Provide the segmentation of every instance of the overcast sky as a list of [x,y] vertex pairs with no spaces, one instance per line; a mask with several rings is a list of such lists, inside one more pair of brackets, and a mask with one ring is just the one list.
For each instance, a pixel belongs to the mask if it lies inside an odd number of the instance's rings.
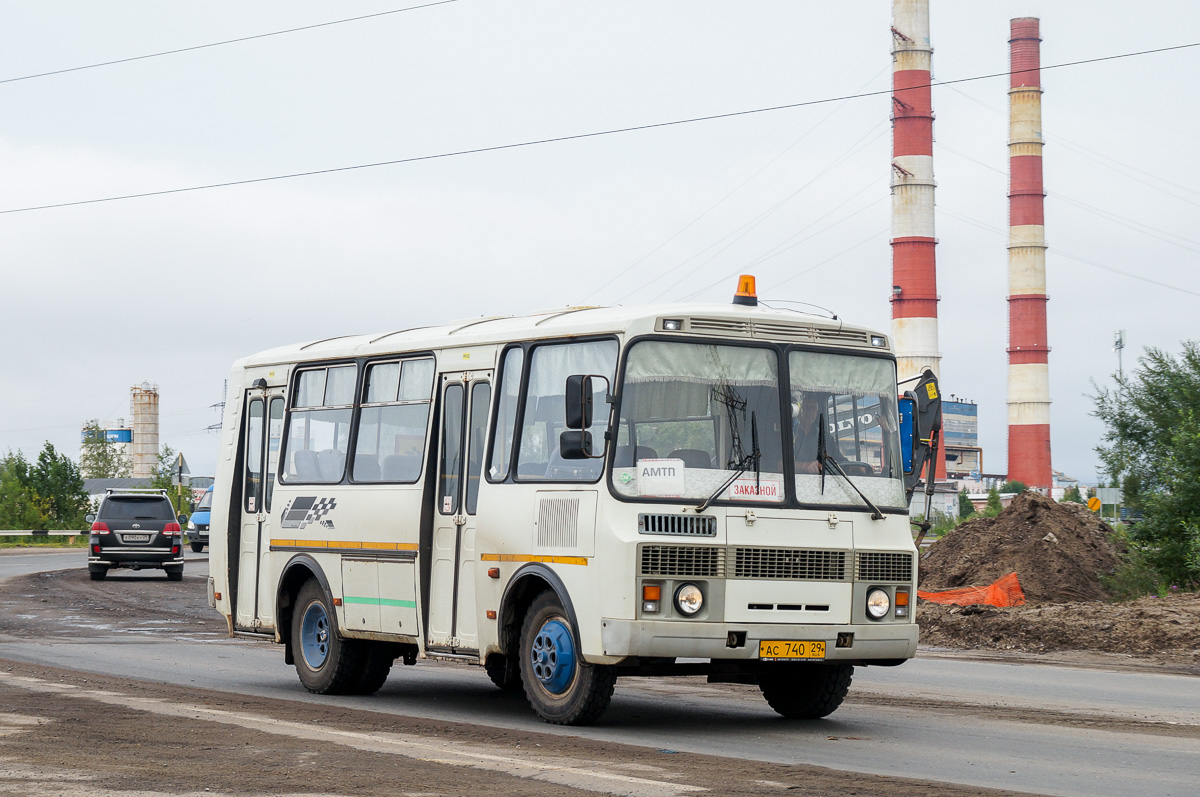
[[[6,378],[0,396],[0,447],[35,455],[46,439],[76,457],[82,421],[129,418],[128,388],[146,380],[161,387],[162,441],[184,452],[195,474],[213,473],[222,383],[236,357],[290,342],[567,305],[731,298],[737,273],[756,273],[761,298],[822,304],[850,321],[890,330],[890,101],[887,94],[678,126],[251,185],[0,215],[4,281],[0,344]],[[615,0],[588,3],[459,0],[447,4],[255,40],[0,85],[0,211],[393,160],[879,91],[890,88],[890,2]],[[1100,426],[1087,395],[1117,369],[1112,334],[1127,329],[1126,369],[1146,346],[1178,351],[1181,340],[1198,338],[1200,165],[1195,82],[1200,73],[1200,47],[1043,71],[1053,466],[1088,482],[1095,479]],[[1006,469],[1007,77],[934,88],[938,263],[943,391],[978,402],[985,471]],[[0,2],[0,80],[403,8],[416,2],[11,2]],[[931,0],[934,79],[949,80],[1006,71],[1010,17],[1041,16],[1044,66],[1200,41],[1200,4],[1173,2],[956,2]]]

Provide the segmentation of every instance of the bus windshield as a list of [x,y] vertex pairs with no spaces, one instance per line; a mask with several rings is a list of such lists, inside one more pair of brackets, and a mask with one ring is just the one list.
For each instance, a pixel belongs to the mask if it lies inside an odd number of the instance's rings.
[[658,341],[642,341],[631,347],[627,360],[612,477],[615,491],[627,497],[707,499],[739,470],[750,464],[717,498],[774,503],[784,502],[783,445],[777,354],[772,348]]
[[[657,341],[635,343],[628,353],[613,463],[612,481],[615,492],[627,498],[705,500],[732,477],[733,481],[716,499],[733,502],[782,503],[786,500],[784,456],[791,456],[795,469],[794,487],[796,498],[805,506],[863,506],[847,477],[876,504],[898,510],[905,507],[896,417],[895,368],[891,360],[795,350],[788,354],[789,383],[786,406],[780,396],[779,360],[775,349],[765,347]],[[820,452],[840,465],[844,475],[818,457]]]

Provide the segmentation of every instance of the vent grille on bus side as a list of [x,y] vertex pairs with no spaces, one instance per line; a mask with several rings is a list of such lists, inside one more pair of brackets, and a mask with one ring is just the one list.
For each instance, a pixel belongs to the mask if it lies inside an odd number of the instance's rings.
[[855,570],[855,581],[911,583],[913,575],[913,555],[906,552],[858,552]]
[[819,581],[847,581],[848,567],[848,551],[737,547],[731,550],[732,566],[732,578],[747,579],[765,579]]
[[639,533],[646,534],[660,534],[703,537],[716,537],[716,518],[712,516],[693,516],[641,513],[639,517]]
[[724,577],[725,568],[724,553],[724,546],[666,545],[643,545],[641,549],[640,574],[644,576],[685,577],[706,577],[719,578]]
[[543,498],[539,503],[537,531],[537,545],[541,547],[554,548],[575,548],[578,544],[578,525],[580,502],[578,497],[572,498]]

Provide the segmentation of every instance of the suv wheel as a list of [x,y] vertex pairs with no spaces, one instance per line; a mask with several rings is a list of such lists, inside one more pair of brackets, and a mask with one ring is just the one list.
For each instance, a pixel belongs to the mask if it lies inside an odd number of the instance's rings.
[[96,581],[103,580],[108,572],[108,567],[101,565],[89,565],[89,576],[91,580]]
[[183,567],[175,567],[173,568],[164,568],[169,581],[182,581],[183,577]]
[[198,553],[202,552],[204,547],[204,543],[196,541],[192,541],[190,545],[193,552]]

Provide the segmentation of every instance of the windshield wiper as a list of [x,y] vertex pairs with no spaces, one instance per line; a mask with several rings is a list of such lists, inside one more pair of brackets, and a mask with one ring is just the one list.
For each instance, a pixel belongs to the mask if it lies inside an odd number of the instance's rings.
[[[862,499],[872,511],[872,520],[880,520],[884,519],[884,515],[872,501],[863,493],[832,456],[823,451],[819,454],[824,457],[823,462],[827,462],[837,473],[841,475],[852,488]],[[822,486],[823,484],[824,471],[822,467]]]
[[712,494],[695,509],[696,513],[703,512],[723,492],[753,464],[755,468],[756,495],[760,489],[759,481],[760,477],[759,465],[761,454],[758,444],[756,413],[751,412],[751,423],[752,451],[744,456],[738,463],[733,475],[729,478]]

